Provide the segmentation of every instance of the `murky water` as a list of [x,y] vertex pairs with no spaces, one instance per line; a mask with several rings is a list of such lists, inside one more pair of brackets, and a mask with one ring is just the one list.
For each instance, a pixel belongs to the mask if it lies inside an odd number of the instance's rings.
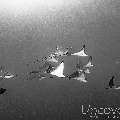
[[[64,7],[59,10],[55,11],[49,10],[46,12],[39,12],[39,8],[36,12],[31,12],[27,14],[23,15],[14,13],[13,15],[4,9],[0,11],[0,65],[5,65],[7,69],[13,73],[17,73],[19,77],[3,81],[1,79],[1,87],[5,87],[8,91],[6,93],[0,96],[0,115],[4,119],[14,120],[23,119],[28,120],[26,119],[37,120],[39,119],[44,120],[78,120],[82,119],[81,110],[81,105],[85,105],[87,106],[90,104],[96,106],[116,106],[120,107],[120,96],[119,98],[120,91],[109,90],[107,91],[104,89],[113,73],[116,77],[116,82],[120,85],[120,66],[119,62],[116,62],[120,56],[120,51],[119,53],[120,45],[120,33],[119,35],[120,27],[120,5],[119,0],[108,0],[98,1],[91,0],[91,3],[86,2],[83,4],[77,4],[66,8]],[[27,76],[30,71],[39,69],[39,65],[42,65],[42,61],[39,63],[33,63],[36,58],[40,59],[48,54],[48,50],[51,50],[55,48],[57,44],[65,46],[72,46],[74,51],[80,50],[83,44],[86,44],[86,50],[89,55],[93,56],[93,63],[95,66],[91,72],[91,74],[87,76],[88,82],[87,84],[81,83],[78,81],[65,81],[63,77],[63,79],[58,78],[52,79],[45,79],[44,81],[40,81],[36,78],[27,81]],[[75,69],[74,65],[78,59],[75,57],[69,57],[65,59],[65,74],[70,73]]]

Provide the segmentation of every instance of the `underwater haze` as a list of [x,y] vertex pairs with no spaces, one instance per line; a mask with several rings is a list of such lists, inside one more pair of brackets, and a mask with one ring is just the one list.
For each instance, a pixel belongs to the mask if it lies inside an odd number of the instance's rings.
[[[115,75],[116,80],[115,82],[120,85],[120,20],[120,0],[76,0],[68,4],[53,7],[42,8],[38,5],[36,9],[29,10],[24,12],[24,11],[9,10],[9,8],[2,7],[0,10],[0,65],[4,65],[6,69],[12,73],[19,75],[14,78],[9,79],[1,80],[0,86],[8,90],[4,94],[0,95],[0,117],[3,120],[20,120],[18,119],[27,120],[83,120],[94,119],[87,115],[83,115],[81,106],[84,105],[87,110],[88,105],[99,108],[100,107],[120,107],[120,90],[106,90],[105,88],[109,81],[112,75]],[[88,55],[93,57],[92,63],[95,65],[87,76],[88,83],[84,83],[74,80],[67,81],[65,78],[46,78],[40,81],[38,78],[34,78],[28,79],[28,73],[33,70],[39,70],[39,66],[43,65],[42,58],[49,54],[49,50],[50,51],[54,50],[57,44],[66,47],[72,46],[74,52],[79,51],[82,47],[84,43],[86,46],[86,51]],[[64,74],[66,75],[70,73],[75,70],[75,63],[79,59],[75,56],[65,57],[65,67]],[[101,115],[98,117],[102,120],[106,120],[105,115]],[[36,58],[40,60],[40,62],[35,62]],[[120,113],[119,118],[120,120]]]

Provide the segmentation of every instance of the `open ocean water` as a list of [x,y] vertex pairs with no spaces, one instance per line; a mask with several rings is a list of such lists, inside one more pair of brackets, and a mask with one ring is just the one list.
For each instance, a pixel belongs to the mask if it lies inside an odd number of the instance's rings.
[[[76,0],[76,2],[72,1],[71,4],[66,5],[57,7],[42,9],[38,5],[36,9],[31,9],[27,11],[18,10],[18,13],[14,10],[9,10],[9,8],[5,7],[0,8],[0,65],[5,65],[6,69],[12,73],[19,75],[15,78],[0,80],[0,86],[7,89],[7,90],[4,94],[0,95],[0,119],[3,120],[72,120],[90,120],[97,119],[104,120],[109,119],[111,120],[116,119],[120,119],[120,109],[116,109],[115,115],[113,115],[114,110],[110,110],[109,107],[112,107],[113,109],[120,108],[120,90],[106,90],[105,88],[109,81],[112,75],[115,75],[116,80],[115,83],[120,85],[120,0],[84,0]],[[68,81],[63,78],[47,78],[41,81],[37,78],[28,79],[28,73],[33,70],[38,70],[43,63],[42,61],[39,63],[33,63],[37,58],[40,60],[49,53],[47,51],[54,49],[57,45],[61,45],[65,47],[69,46],[73,46],[73,52],[79,51],[84,43],[86,46],[86,50],[87,54],[93,56],[93,62],[94,66],[91,71],[87,76],[88,83],[81,83],[78,81],[72,80]],[[78,59],[77,57],[70,56],[65,58],[65,67],[64,74],[68,74],[75,70],[75,66],[74,66]],[[98,115],[98,118],[90,117],[90,112],[85,115],[83,114],[82,107],[84,107],[84,114],[87,110],[89,105],[92,108],[96,108],[101,109],[102,113],[104,112],[101,116],[96,109],[91,110],[94,114]],[[104,110],[105,106],[107,109],[105,112]],[[112,118],[116,116],[119,118]]]

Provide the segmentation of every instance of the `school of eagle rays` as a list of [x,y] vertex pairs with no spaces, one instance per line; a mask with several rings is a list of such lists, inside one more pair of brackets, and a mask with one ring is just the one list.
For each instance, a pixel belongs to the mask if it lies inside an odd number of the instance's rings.
[[[57,45],[55,50],[52,51],[48,56],[44,57],[43,57],[42,61],[44,61],[44,63],[43,65],[39,67],[39,70],[31,71],[28,75],[30,76],[37,73],[39,75],[37,76],[39,80],[44,80],[44,79],[49,77],[50,78],[58,77],[62,79],[63,78],[65,78],[65,80],[77,80],[81,82],[86,83],[88,82],[87,78],[87,74],[90,74],[91,72],[91,68],[95,66],[92,63],[92,56],[89,56],[86,52],[86,48],[85,44],[84,44],[81,49],[77,52],[72,53],[71,50],[72,47],[64,48],[60,46]],[[64,75],[64,67],[65,69],[64,61],[64,57],[68,57],[69,56],[77,56],[79,60],[80,56],[81,57],[83,58],[88,57],[88,59],[87,63],[82,65],[78,64],[76,64],[76,68],[77,70],[73,72],[74,73],[68,75]],[[4,66],[1,66],[0,69],[0,79],[8,79],[13,78],[18,76],[16,75],[15,75],[7,71],[6,71]],[[113,89],[120,89],[120,86],[118,86],[114,85],[114,76],[110,79],[108,87],[106,89],[112,88]],[[1,88],[0,89],[0,94],[3,94],[6,90],[7,89]],[[39,61],[38,59],[37,61]]]
[[[39,67],[41,69],[38,71],[31,71],[29,74],[29,75],[37,73],[39,73],[39,80],[42,80],[48,77],[45,74],[50,75],[49,77],[52,78],[56,76],[57,77],[63,78],[63,77],[69,80],[74,79],[74,80],[78,80],[82,82],[87,82],[86,78],[86,74],[90,74],[90,68],[93,67],[92,62],[92,56],[89,57],[88,62],[88,63],[81,67],[79,64],[76,65],[77,71],[76,71],[69,75],[65,76],[64,73],[64,58],[61,60],[60,58],[64,56],[64,57],[71,56],[77,56],[78,58],[81,57],[88,57],[88,56],[85,50],[85,46],[84,44],[80,51],[78,52],[73,53],[69,50],[73,47],[69,48],[64,48],[60,46],[57,45],[55,50],[54,50],[46,57],[45,57],[42,59],[44,62],[43,66]],[[1,66],[0,71],[0,78],[3,79],[9,79],[15,77],[15,75],[7,71],[6,71],[4,66]],[[43,69],[46,68],[43,72],[42,69]]]
[[[83,46],[79,52],[72,53],[70,50],[72,48],[65,48],[65,49],[60,46],[57,46],[55,50],[48,55],[48,56],[43,59],[45,63],[38,69],[41,69],[45,67],[47,68],[45,70],[41,72],[41,70],[39,71],[32,71],[29,73],[30,75],[38,72],[39,74],[40,72],[39,79],[40,80],[42,80],[46,78],[45,74],[49,74],[50,76],[48,77],[52,78],[55,77],[66,78],[68,80],[74,79],[75,80],[79,80],[80,82],[84,82],[84,83],[88,82],[86,78],[86,74],[90,74],[91,73],[90,71],[93,66],[92,61],[92,56],[89,56],[88,61],[85,65],[81,66],[78,63],[76,66],[77,70],[71,74],[66,76],[64,74],[64,58],[60,59],[62,57],[73,56],[77,56],[78,58],[81,57],[88,57],[88,53],[87,55],[85,48],[86,50],[86,46],[84,44]],[[44,75],[40,73],[45,73]]]

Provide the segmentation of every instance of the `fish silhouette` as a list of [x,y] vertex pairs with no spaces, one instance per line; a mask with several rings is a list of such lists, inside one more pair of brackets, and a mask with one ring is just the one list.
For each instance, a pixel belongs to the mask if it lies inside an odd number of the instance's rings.
[[120,86],[116,86],[114,82],[115,78],[115,76],[113,75],[109,82],[109,84],[107,88],[105,89],[114,89],[119,90],[120,88]]
[[2,94],[6,92],[6,89],[2,88],[0,88],[0,94]]
[[109,86],[111,89],[114,85],[115,86],[113,79],[114,81],[115,77],[115,75],[114,77],[113,75],[109,82]]

